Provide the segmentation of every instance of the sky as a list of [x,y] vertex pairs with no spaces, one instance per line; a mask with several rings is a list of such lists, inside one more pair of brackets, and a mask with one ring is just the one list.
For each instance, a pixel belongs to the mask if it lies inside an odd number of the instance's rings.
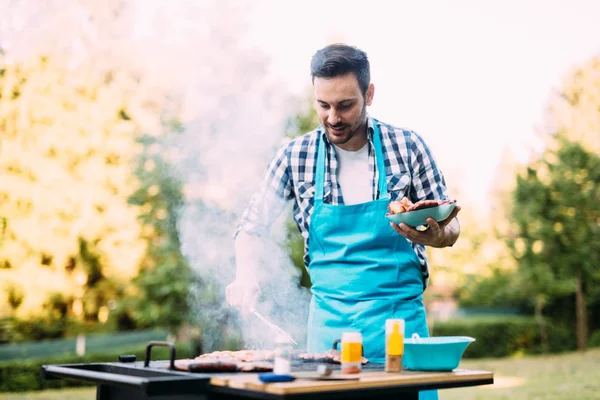
[[359,1],[306,0],[297,2],[262,0],[246,15],[250,30],[246,40],[271,57],[270,72],[293,92],[302,93],[310,86],[309,66],[311,56],[318,49],[334,41],[343,41],[365,50],[371,62],[371,74],[375,89],[374,103],[368,111],[371,115],[388,123],[414,130],[424,137],[449,179],[460,180],[461,192],[476,204],[484,204],[494,186],[494,177],[503,149],[509,148],[518,160],[525,161],[533,149],[540,149],[535,134],[543,127],[545,109],[551,94],[559,89],[564,78],[575,66],[600,53],[600,2],[592,0],[529,0],[481,1],[474,0],[390,1],[383,0]]

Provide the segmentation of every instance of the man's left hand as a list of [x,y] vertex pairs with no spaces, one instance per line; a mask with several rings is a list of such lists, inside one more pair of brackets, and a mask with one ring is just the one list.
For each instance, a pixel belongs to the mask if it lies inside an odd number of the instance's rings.
[[428,246],[440,248],[453,245],[459,234],[459,229],[458,222],[454,220],[461,208],[458,204],[449,217],[442,221],[438,222],[431,218],[427,219],[428,228],[423,231],[419,231],[403,223],[399,225],[392,222],[389,223],[395,231],[406,238],[416,243]]

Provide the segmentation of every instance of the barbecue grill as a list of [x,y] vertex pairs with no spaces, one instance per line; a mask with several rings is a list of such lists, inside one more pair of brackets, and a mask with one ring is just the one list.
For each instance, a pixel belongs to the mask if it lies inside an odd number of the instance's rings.
[[[97,400],[131,400],[152,399],[156,400],[245,399],[353,399],[363,398],[376,399],[418,399],[418,391],[451,387],[468,386],[494,383],[492,373],[475,375],[471,378],[461,375],[459,380],[436,381],[426,380],[420,383],[413,379],[407,384],[390,383],[384,384],[361,383],[363,378],[354,382],[351,391],[339,380],[339,386],[323,386],[323,382],[310,390],[311,381],[307,381],[306,390],[297,390],[293,393],[277,392],[236,387],[235,381],[241,377],[247,379],[257,377],[256,373],[195,373],[174,370],[175,348],[173,344],[164,342],[150,342],[147,347],[144,361],[137,361],[132,356],[120,356],[117,362],[54,365],[42,365],[42,374],[47,379],[65,378],[81,380],[94,383],[97,387]],[[305,372],[315,371],[320,363],[295,360],[292,364],[292,373],[300,375]],[[170,360],[151,361],[151,350],[152,346],[166,346],[170,348]],[[380,371],[383,376],[384,364],[363,364],[363,371],[367,374],[371,371]],[[268,384],[273,388],[286,388],[280,384]],[[331,365],[335,371],[339,371],[340,365]],[[226,382],[222,384],[215,381]]]

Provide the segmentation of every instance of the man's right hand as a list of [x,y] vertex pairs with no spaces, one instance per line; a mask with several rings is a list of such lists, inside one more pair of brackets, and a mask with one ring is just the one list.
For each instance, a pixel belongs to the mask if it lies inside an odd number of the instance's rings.
[[243,316],[247,316],[250,312],[251,309],[255,308],[261,293],[260,285],[254,281],[246,281],[237,279],[226,287],[226,300],[229,305],[239,311]]

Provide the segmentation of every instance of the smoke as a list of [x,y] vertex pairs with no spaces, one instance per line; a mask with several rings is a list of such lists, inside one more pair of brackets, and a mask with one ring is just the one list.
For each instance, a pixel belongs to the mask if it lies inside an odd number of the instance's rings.
[[[33,55],[53,53],[68,57],[73,68],[87,68],[95,74],[116,70],[135,71],[135,85],[129,87],[132,94],[150,99],[146,108],[133,111],[143,133],[159,136],[165,129],[163,114],[177,115],[182,128],[163,139],[164,157],[176,167],[185,183],[186,202],[180,218],[180,237],[184,254],[201,281],[194,298],[205,351],[229,346],[225,339],[239,331],[245,347],[268,347],[273,345],[273,334],[256,318],[244,320],[225,303],[224,288],[233,281],[235,272],[234,234],[238,220],[260,182],[268,164],[277,149],[283,142],[287,119],[297,111],[296,102],[270,74],[268,58],[244,39],[247,27],[244,17],[252,3],[214,0],[173,2],[156,0],[143,1],[115,0],[104,2],[85,0],[66,2],[54,0],[46,2],[0,0],[3,9],[9,17],[0,22],[0,47],[9,51],[15,61]],[[291,218],[289,207],[275,223],[265,243],[266,255],[261,270],[263,295],[259,310],[302,343],[305,338],[309,293],[298,287],[299,272],[293,265],[285,249],[286,233],[285,223]]]
[[[273,346],[273,335],[262,322],[251,315],[245,320],[226,304],[224,296],[225,287],[234,280],[236,263],[233,236],[239,219],[253,194],[258,188],[268,163],[283,141],[288,116],[293,115],[295,102],[268,74],[268,59],[258,51],[243,43],[244,27],[241,10],[226,2],[216,2],[203,16],[205,23],[201,32],[195,31],[184,48],[186,56],[170,57],[192,67],[181,84],[183,129],[170,143],[176,162],[185,182],[186,203],[180,221],[182,251],[202,281],[195,294],[198,318],[202,328],[202,338],[205,352],[233,345],[225,341],[239,331],[245,348],[268,348]],[[288,207],[272,227],[270,237],[265,238],[260,274],[263,294],[258,310],[286,330],[302,345],[305,339],[309,295],[308,291],[299,287],[300,272],[293,266],[285,246],[287,232],[286,225],[292,212]]]

